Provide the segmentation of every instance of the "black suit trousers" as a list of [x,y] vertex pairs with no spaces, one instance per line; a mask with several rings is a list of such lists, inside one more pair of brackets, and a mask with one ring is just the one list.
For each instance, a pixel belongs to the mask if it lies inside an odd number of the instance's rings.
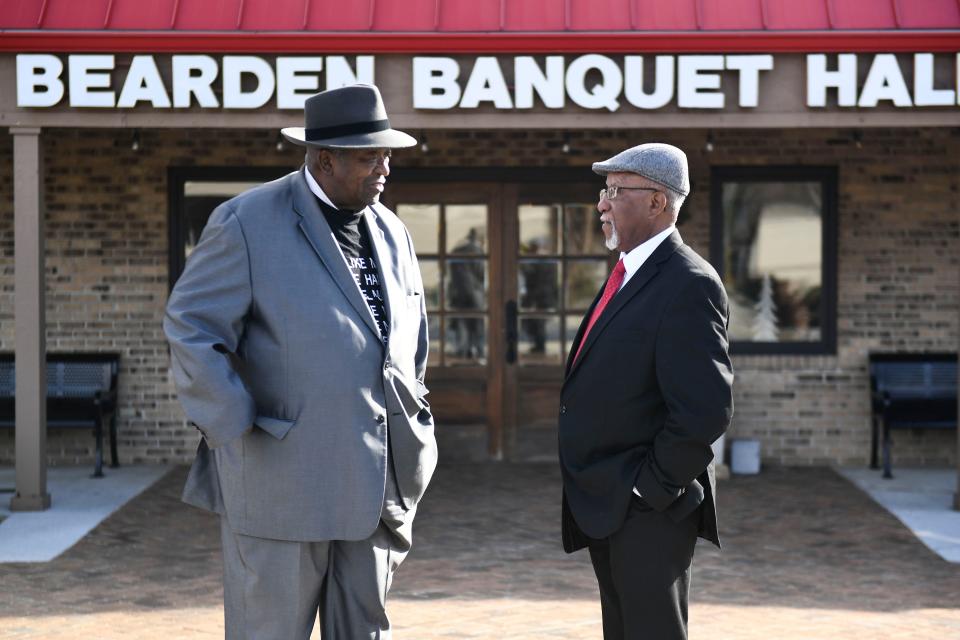
[[656,511],[641,498],[634,495],[626,520],[621,528],[603,540],[589,539],[589,551],[600,589],[604,640],[687,640],[687,613],[691,571],[700,514],[698,509],[679,522],[674,522],[668,515]]

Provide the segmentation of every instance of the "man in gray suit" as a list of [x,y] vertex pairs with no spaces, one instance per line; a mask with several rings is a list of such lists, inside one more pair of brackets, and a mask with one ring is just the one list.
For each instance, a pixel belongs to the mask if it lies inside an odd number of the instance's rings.
[[378,201],[389,172],[391,149],[413,146],[415,139],[391,128],[379,93],[374,86],[358,85],[319,93],[305,101],[305,127],[283,129],[285,138],[307,148],[304,168],[237,196],[216,208],[170,297],[164,326],[170,345],[176,386],[187,417],[204,434],[184,490],[184,501],[221,514],[226,637],[287,640],[309,637],[318,613],[324,640],[350,640],[391,637],[385,602],[394,572],[410,549],[412,520],[436,464],[436,446],[424,380],[428,341],[423,286],[410,236],[400,220]]

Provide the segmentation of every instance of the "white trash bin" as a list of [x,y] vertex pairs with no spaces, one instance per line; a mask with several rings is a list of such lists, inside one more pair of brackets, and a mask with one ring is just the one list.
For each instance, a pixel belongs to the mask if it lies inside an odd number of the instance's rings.
[[731,443],[731,459],[730,468],[732,473],[736,474],[747,475],[758,474],[760,470],[760,441],[755,439],[733,439]]

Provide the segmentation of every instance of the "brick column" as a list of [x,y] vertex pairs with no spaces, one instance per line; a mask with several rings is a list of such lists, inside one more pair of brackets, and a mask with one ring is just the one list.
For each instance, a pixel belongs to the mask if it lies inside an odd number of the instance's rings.
[[16,491],[9,504],[12,511],[37,511],[49,508],[51,501],[46,484],[46,389],[45,332],[44,213],[42,203],[42,170],[39,128],[11,127],[14,144],[14,208],[15,300],[16,403],[15,447]]

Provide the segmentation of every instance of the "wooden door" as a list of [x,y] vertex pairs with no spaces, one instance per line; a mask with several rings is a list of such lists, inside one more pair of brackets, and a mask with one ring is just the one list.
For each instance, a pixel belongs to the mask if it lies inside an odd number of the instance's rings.
[[503,384],[497,380],[499,358],[504,348],[502,318],[498,311],[502,306],[502,273],[503,235],[501,231],[503,190],[498,183],[434,183],[391,184],[384,202],[392,208],[406,225],[412,236],[424,282],[429,319],[430,347],[427,384],[431,391],[429,398],[438,425],[486,424],[486,449],[491,456],[500,457],[502,450],[502,420],[492,408],[501,406],[499,394]]
[[517,308],[509,322],[515,332],[515,362],[507,366],[506,381],[515,398],[515,429],[507,432],[507,449],[512,458],[530,459],[555,457],[558,400],[566,358],[583,316],[609,272],[612,254],[606,249],[596,206],[596,183],[527,183],[515,186],[515,200],[510,203],[511,221],[506,226],[505,297],[508,308],[513,300]]
[[486,424],[487,451],[492,457],[531,458],[555,456],[556,409],[565,358],[581,318],[609,270],[609,253],[603,247],[603,238],[595,206],[595,183],[414,182],[391,185],[384,199],[411,231],[423,275],[430,318],[431,351],[427,383],[431,390],[430,400],[439,425]]

